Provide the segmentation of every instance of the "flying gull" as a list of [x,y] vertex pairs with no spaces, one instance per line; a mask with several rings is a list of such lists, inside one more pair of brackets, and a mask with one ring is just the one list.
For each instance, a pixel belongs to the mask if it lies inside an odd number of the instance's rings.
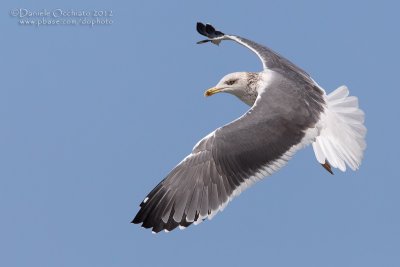
[[140,205],[140,209],[132,223],[141,224],[145,228],[150,228],[156,233],[162,230],[171,231],[177,227],[184,228],[192,224],[198,224],[207,218],[211,219],[218,211],[222,211],[231,200],[252,184],[275,172],[284,166],[294,153],[307,145],[312,144],[317,161],[328,171],[333,174],[332,168],[337,168],[342,171],[346,171],[346,165],[353,170],[359,169],[366,145],[365,140],[366,129],[364,125],[364,112],[358,108],[358,98],[350,96],[346,86],[341,86],[328,95],[306,72],[270,49],[245,38],[222,33],[209,24],[197,23],[197,31],[208,38],[197,43],[211,42],[218,45],[221,41],[230,40],[238,43],[254,52],[261,60],[263,67],[262,72],[239,72],[228,74],[214,87],[205,92],[206,97],[221,92],[232,94],[251,107],[246,113],[234,121],[215,130],[199,141],[194,147],[191,153],[178,164],[145,198]]

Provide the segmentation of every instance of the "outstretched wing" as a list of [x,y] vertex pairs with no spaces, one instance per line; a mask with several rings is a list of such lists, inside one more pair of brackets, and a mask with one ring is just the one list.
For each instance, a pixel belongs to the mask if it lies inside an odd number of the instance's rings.
[[[201,140],[194,148],[191,154],[180,163],[151,191],[140,205],[140,210],[132,222],[141,223],[144,228],[151,228],[155,233],[164,230],[170,231],[178,226],[185,227],[193,223],[198,223],[207,218],[212,218],[218,211],[222,210],[229,201],[250,185],[282,167],[297,150],[310,141],[309,139],[315,137],[316,133],[304,138],[309,129],[313,130],[322,109],[322,95],[321,91],[303,88],[278,73],[271,71],[271,80],[267,90],[261,92],[252,108],[240,118],[216,130]],[[308,94],[304,96],[303,91],[315,92],[315,95]],[[301,86],[313,86],[308,83]]]
[[260,59],[263,65],[263,69],[268,69],[275,70],[282,73],[300,75],[303,79],[305,78],[309,80],[311,79],[308,73],[303,70],[288,60],[272,50],[271,49],[254,42],[245,38],[234,35],[229,35],[217,30],[210,24],[204,24],[198,21],[196,28],[198,32],[202,35],[207,37],[209,39],[203,40],[198,42],[198,44],[209,42],[211,42],[218,45],[222,40],[231,40],[236,42],[246,47],[256,54]]

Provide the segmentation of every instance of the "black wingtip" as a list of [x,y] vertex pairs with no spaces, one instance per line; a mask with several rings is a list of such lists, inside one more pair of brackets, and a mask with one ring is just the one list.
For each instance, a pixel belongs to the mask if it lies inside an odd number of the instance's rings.
[[209,36],[213,36],[215,33],[215,28],[210,24],[206,24],[205,26],[205,30],[206,32]]
[[[180,226],[185,228],[191,225],[194,222],[188,222],[186,219],[186,213],[184,213],[180,222],[175,221],[173,217],[175,210],[173,206],[170,215],[167,222],[164,222],[161,217],[157,216],[157,211],[153,211],[150,213],[143,212],[142,208],[131,222],[131,223],[136,224],[141,224],[141,228],[142,227],[146,229],[151,229],[154,234],[158,233],[162,231],[170,232]],[[198,215],[196,215],[195,220],[198,220]]]
[[225,34],[220,31],[216,30],[211,24],[204,24],[200,22],[197,22],[196,27],[196,29],[198,33],[211,39],[221,37]]
[[130,223],[134,224],[138,224],[142,222],[137,215],[135,217]]
[[199,22],[197,22],[196,27],[197,32],[202,35],[207,36],[206,33],[205,29],[205,25],[203,23]]
[[205,39],[207,40],[202,40],[195,43],[197,44],[201,44],[209,42],[211,42],[211,40]]

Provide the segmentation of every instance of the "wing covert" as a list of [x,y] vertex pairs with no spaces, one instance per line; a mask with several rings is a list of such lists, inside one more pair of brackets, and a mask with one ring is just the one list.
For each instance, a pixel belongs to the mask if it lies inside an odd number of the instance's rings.
[[132,222],[141,223],[144,228],[152,228],[155,233],[164,230],[170,231],[179,226],[186,227],[193,223],[197,224],[207,218],[212,218],[216,213],[224,208],[229,201],[253,183],[281,168],[302,145],[303,139],[307,130],[314,127],[319,118],[319,112],[314,107],[322,109],[323,105],[318,97],[319,91],[308,88],[298,88],[294,82],[275,72],[271,85],[260,93],[254,105],[244,115],[232,122],[216,130],[198,142],[193,149],[192,153],[183,160],[151,191],[140,205],[140,210]]
[[208,39],[197,42],[199,44],[210,42],[218,45],[223,40],[231,40],[236,42],[249,49],[257,55],[260,59],[262,63],[264,69],[276,70],[278,69],[282,70],[282,73],[288,73],[293,72],[293,75],[298,75],[311,81],[309,74],[288,60],[271,49],[248,39],[235,35],[231,35],[225,34],[220,31],[216,30],[213,26],[209,24],[204,24],[198,21],[196,28],[198,32],[202,35],[207,37]]

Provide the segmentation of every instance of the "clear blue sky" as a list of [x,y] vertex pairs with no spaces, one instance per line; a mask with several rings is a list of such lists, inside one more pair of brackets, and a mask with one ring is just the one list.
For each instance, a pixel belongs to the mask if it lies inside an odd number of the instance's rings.
[[[240,4],[226,1],[84,1],[5,1],[1,1],[0,129],[0,266],[85,266],[203,266],[209,264],[227,266],[400,266],[400,234],[399,115],[400,5],[393,1],[333,1],[328,4],[321,1],[244,1]],[[236,71],[258,71],[262,66],[250,51],[232,43],[223,43],[220,47],[194,44],[201,38],[195,31],[195,21],[211,22],[225,32],[244,36],[271,47],[309,72],[315,80],[329,92],[345,83],[358,98],[366,116],[368,148],[360,171],[329,175],[316,161],[311,148],[300,151],[284,169],[245,192],[212,220],[182,231],[156,235],[129,222],[137,212],[140,201],[191,149],[198,140],[209,132],[241,115],[248,108],[232,96],[222,94],[205,99],[202,91],[216,84],[223,75]],[[113,24],[108,26],[58,25],[37,27],[18,25],[19,19],[8,14],[15,8],[35,9],[113,10]]]

